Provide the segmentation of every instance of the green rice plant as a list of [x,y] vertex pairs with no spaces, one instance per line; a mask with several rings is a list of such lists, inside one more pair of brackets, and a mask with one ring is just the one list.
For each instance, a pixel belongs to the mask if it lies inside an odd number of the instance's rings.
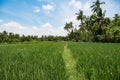
[[[66,67],[67,63],[64,63],[68,61],[63,61],[66,59],[63,59],[63,54],[68,54],[72,57],[73,55],[74,61],[76,66],[74,70],[75,70],[76,79],[79,80],[120,80],[120,44],[118,43],[88,43],[78,42],[80,43],[70,42],[26,42],[24,43],[4,44],[0,44],[0,80],[68,80],[70,76],[67,71]],[[69,51],[67,51],[71,53],[62,53],[65,51],[63,47],[67,44]],[[71,73],[71,77],[73,75],[75,75]],[[67,56],[67,60],[69,60],[68,58]]]
[[69,50],[70,48],[71,50],[71,52],[73,56],[76,60],[77,61],[76,63],[77,75],[79,78],[79,80],[120,80],[120,44],[118,43],[112,44],[114,43],[81,43],[83,42],[79,43],[75,43],[72,42],[68,43]]
[[5,44],[0,44],[0,80],[67,80],[66,70],[65,69],[65,65],[63,60],[62,55],[61,53],[63,52],[64,44],[56,42],[39,42],[35,43],[30,42],[28,43]]

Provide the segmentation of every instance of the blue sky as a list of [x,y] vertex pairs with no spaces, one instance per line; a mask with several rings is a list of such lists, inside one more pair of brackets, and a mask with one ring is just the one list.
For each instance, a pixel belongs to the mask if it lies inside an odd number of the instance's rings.
[[[45,35],[66,35],[67,33],[67,32],[63,30],[63,29],[65,22],[73,21],[75,26],[76,25],[78,24],[78,21],[75,20],[75,13],[78,12],[79,9],[82,9],[84,12],[84,14],[89,15],[91,14],[91,9],[89,8],[92,3],[95,0],[0,0],[0,31],[7,30],[5,31],[12,32],[21,34],[32,35],[40,35],[38,36]],[[106,2],[106,4],[102,6],[106,11],[107,9],[106,16],[113,17],[115,13],[120,13],[120,0],[100,0]]]

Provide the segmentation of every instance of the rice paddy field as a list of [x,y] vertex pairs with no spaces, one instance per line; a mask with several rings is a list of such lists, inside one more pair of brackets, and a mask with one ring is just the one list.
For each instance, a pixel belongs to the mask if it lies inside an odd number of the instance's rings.
[[24,43],[4,44],[0,44],[0,80],[120,80],[120,44],[118,43],[90,43],[78,42],[80,43],[72,42],[26,42],[28,43]]
[[78,43],[80,44],[76,43],[69,43],[68,48],[70,48],[71,52],[73,56],[76,60],[76,65],[77,75],[79,80],[120,80],[120,44],[104,43]]

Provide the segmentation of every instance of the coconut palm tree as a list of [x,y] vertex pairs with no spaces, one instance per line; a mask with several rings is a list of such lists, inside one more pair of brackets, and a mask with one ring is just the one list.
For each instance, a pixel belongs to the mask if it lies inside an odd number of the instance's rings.
[[100,2],[100,0],[95,0],[97,1],[93,2],[93,5],[89,8],[92,8],[93,13],[98,13],[99,9],[100,9],[100,5],[103,4],[105,4],[105,2]]
[[83,11],[81,10],[79,10],[79,13],[76,13],[77,17],[76,19],[79,21],[80,20],[82,24],[83,22]]
[[71,22],[67,23],[66,22],[64,29],[68,31],[70,33],[73,28],[73,23]]
[[99,6],[106,3],[104,2],[100,2],[100,0],[95,0],[97,1],[93,2],[93,5],[91,6],[93,13],[97,16],[94,17],[94,21],[93,25],[96,25],[97,29],[97,33],[100,34],[102,34],[102,29],[105,24],[104,25],[105,21],[104,23],[105,20],[104,19],[106,11],[103,12],[102,8]]
[[83,16],[83,11],[81,10],[80,9],[78,13],[75,14],[78,16],[75,18],[79,21],[80,20],[81,25],[79,25],[81,31],[84,31],[85,29],[83,25],[84,22],[83,22],[85,18],[84,14]]
[[106,26],[108,26],[109,25],[111,21],[109,17],[106,17],[104,20],[105,27]]
[[119,20],[120,22],[120,18],[119,14],[115,14],[114,18],[113,16],[114,20],[114,25],[117,26],[118,26]]
[[83,11],[81,10],[78,11],[80,12],[76,13],[77,16],[76,18],[79,22],[79,19],[81,23],[81,27],[83,25],[83,21],[85,17],[83,14]]

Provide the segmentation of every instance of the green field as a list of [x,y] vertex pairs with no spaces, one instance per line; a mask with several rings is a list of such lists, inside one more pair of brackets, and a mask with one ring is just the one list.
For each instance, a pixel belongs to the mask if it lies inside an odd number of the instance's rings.
[[0,44],[0,80],[120,80],[120,44],[118,43],[86,43],[78,42],[80,43],[70,42],[29,42],[27,43],[5,44]]

